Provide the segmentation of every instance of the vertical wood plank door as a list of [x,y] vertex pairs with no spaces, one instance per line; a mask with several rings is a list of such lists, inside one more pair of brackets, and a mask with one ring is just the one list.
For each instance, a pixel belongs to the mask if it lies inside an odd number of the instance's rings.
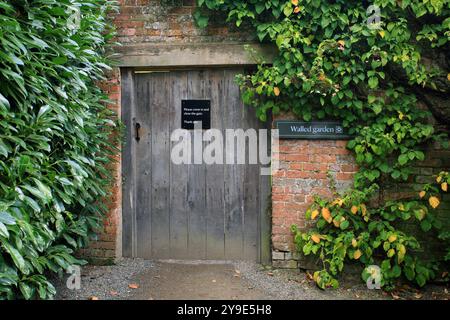
[[[226,129],[266,129],[267,125],[257,120],[255,111],[243,104],[238,86],[235,82],[236,75],[245,72],[241,68],[138,73],[129,68],[122,71],[122,117],[127,128],[126,141],[123,153],[123,255],[127,257],[138,257],[148,259],[242,260],[259,261],[268,254],[261,251],[268,248],[261,243],[270,236],[263,226],[268,224],[267,200],[269,187],[265,186],[268,180],[260,177],[260,165],[248,163],[248,155],[246,164],[237,164],[238,150],[235,154],[235,164],[195,163],[194,156],[209,146],[210,141],[204,141],[202,146],[192,145],[191,164],[174,164],[171,160],[171,150],[180,141],[171,141],[171,135],[174,130],[182,128],[182,100],[209,100],[211,104],[211,128],[219,130],[223,136],[224,162],[226,158]],[[186,131],[193,141],[195,131]],[[247,140],[246,147],[247,154],[249,146]],[[214,142],[214,137],[207,137]]]

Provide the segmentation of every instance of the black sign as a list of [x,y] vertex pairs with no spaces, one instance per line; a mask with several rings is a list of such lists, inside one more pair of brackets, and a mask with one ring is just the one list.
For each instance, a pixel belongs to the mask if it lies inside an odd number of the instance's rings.
[[352,136],[348,134],[341,123],[337,122],[306,122],[286,120],[279,120],[275,122],[275,128],[279,130],[279,137],[286,139],[302,139],[341,140],[347,140],[352,138]]
[[182,129],[191,130],[195,129],[195,124],[198,122],[202,122],[202,129],[207,130],[211,129],[211,102],[208,100],[182,100]]

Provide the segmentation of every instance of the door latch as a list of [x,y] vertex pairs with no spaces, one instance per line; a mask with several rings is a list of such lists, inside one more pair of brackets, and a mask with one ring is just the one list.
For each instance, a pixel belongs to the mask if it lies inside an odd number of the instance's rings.
[[135,126],[135,139],[138,143],[141,139],[140,133],[141,127],[140,123],[136,123]]

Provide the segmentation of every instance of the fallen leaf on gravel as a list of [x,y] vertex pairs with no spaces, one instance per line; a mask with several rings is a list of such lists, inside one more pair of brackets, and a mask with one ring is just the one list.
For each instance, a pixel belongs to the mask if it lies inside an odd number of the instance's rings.
[[213,283],[216,283],[216,280],[212,280]]
[[309,280],[313,280],[314,279],[313,275],[312,275],[308,272],[306,272],[306,276]]
[[416,300],[417,299],[420,299],[424,296],[422,294],[418,293],[416,294],[415,295]]
[[115,296],[117,296],[119,293],[116,291],[110,291],[110,295]]
[[268,272],[267,275],[272,276],[274,276],[274,273],[270,272]]
[[131,289],[138,289],[139,287],[139,285],[134,283],[132,284],[130,284],[127,286]]
[[95,301],[99,300],[99,298],[95,296],[92,296],[87,299],[89,300]]
[[399,300],[400,298],[400,296],[396,295],[393,293],[391,295],[394,300]]

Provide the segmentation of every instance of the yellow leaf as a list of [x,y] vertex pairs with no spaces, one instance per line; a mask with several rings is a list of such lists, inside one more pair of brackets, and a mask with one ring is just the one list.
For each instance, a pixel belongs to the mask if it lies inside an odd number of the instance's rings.
[[325,74],[321,73],[318,78],[320,81],[325,81],[326,79],[326,78]]
[[390,258],[394,256],[395,254],[395,250],[394,249],[390,249],[387,254],[388,257]]
[[426,194],[426,192],[425,191],[421,191],[419,194],[420,199],[421,198],[424,198]]
[[383,39],[385,35],[385,32],[386,31],[383,30],[379,31],[379,34]]
[[322,211],[322,217],[329,223],[331,223],[333,219],[332,218],[330,211],[328,208],[323,208]]
[[357,247],[358,243],[356,239],[352,239],[352,245],[355,249]]
[[442,176],[438,176],[436,180],[438,184],[439,183],[442,181]]
[[397,240],[397,235],[391,235],[390,237],[389,235],[388,241],[391,243]]
[[399,119],[402,120],[403,120],[404,116],[405,115],[401,112],[399,112]]
[[345,47],[345,41],[344,40],[340,40],[339,39],[338,44],[343,47],[344,45]]
[[443,191],[447,192],[448,190],[448,184],[449,183],[445,182],[441,184],[441,187]]
[[399,254],[400,254],[404,256],[406,253],[406,247],[402,244],[401,243],[398,247],[398,250]]
[[351,210],[352,214],[355,214],[353,215],[357,214],[357,213],[359,209],[357,206],[352,206]]
[[294,12],[296,14],[297,14],[301,11],[300,7],[295,7]]
[[361,209],[363,217],[364,216],[367,214],[367,208],[365,204],[361,204]]
[[311,217],[312,220],[316,219],[319,214],[319,211],[318,210],[314,210],[313,212],[312,210]]
[[275,95],[275,96],[279,96],[281,92],[279,88],[277,87],[276,86],[273,90],[273,91]]
[[344,201],[343,199],[339,198],[335,199],[332,203],[332,205],[335,205],[333,206],[338,205],[340,207],[343,205]]
[[435,209],[440,205],[440,201],[437,197],[433,196],[429,198],[429,203],[431,207]]
[[448,73],[447,78],[449,82],[450,80],[450,73]]
[[336,219],[334,219],[333,222],[334,226],[338,228],[340,227],[341,222]]
[[317,244],[319,244],[321,240],[321,239],[320,235],[315,234],[311,236],[311,240]]
[[359,249],[355,251],[354,254],[354,259],[358,260],[362,255],[361,249],[360,251]]
[[291,3],[295,6],[299,5],[298,4],[298,0],[291,0]]

